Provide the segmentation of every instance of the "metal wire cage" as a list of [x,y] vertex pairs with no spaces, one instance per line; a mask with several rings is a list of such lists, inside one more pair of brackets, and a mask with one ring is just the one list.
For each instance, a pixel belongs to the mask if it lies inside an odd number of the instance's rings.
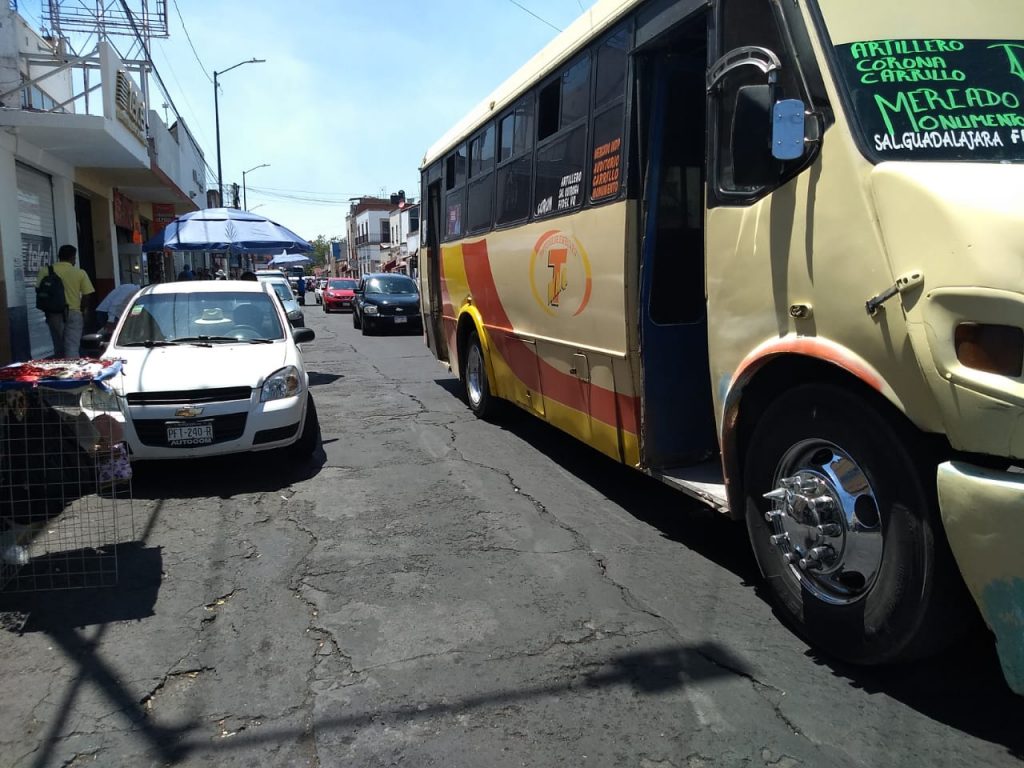
[[38,361],[0,369],[0,589],[9,592],[113,586],[117,581],[117,544],[134,540],[130,465],[116,403],[104,381],[120,369],[116,361]]

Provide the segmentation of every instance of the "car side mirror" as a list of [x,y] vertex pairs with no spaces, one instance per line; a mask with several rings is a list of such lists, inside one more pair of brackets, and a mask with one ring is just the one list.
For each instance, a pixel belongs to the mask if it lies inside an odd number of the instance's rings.
[[315,338],[316,334],[312,328],[304,327],[292,328],[292,337],[295,343],[298,344],[312,342]]
[[99,357],[103,352],[109,339],[102,333],[92,333],[81,336],[80,346],[82,351],[86,356],[93,357]]

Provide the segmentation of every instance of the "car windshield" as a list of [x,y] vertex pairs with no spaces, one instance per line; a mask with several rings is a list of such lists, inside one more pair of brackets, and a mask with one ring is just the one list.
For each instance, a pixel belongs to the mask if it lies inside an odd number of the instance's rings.
[[374,277],[367,280],[365,289],[366,293],[400,294],[413,295],[417,293],[416,284],[409,277],[397,276]]
[[290,286],[282,280],[273,280],[268,281],[281,300],[286,301],[294,301],[294,295]]
[[278,314],[269,295],[261,292],[212,292],[152,293],[139,296],[128,311],[116,342],[117,346],[140,346],[190,340],[204,342],[247,342],[283,339],[284,335]]
[[335,279],[329,281],[328,286],[330,289],[339,290],[354,290],[357,284],[357,281],[353,279]]

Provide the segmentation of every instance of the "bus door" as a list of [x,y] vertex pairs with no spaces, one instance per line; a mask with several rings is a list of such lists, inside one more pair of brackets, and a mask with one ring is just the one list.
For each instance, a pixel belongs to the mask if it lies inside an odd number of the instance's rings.
[[425,214],[423,224],[426,230],[425,254],[427,258],[420,261],[420,268],[424,270],[427,282],[426,294],[422,299],[424,303],[423,309],[425,317],[424,328],[428,348],[432,350],[438,360],[448,361],[447,343],[442,323],[442,313],[443,309],[440,286],[441,255],[440,242],[440,234],[442,230],[441,182],[438,172],[438,178],[435,182],[428,177]]
[[638,62],[640,104],[646,108],[647,126],[640,122],[641,136],[646,136],[643,235],[640,288],[640,338],[643,390],[643,463],[650,468],[668,468],[702,461],[718,450],[710,382],[704,264],[705,96],[706,42],[704,17],[695,25],[689,25],[674,43]]

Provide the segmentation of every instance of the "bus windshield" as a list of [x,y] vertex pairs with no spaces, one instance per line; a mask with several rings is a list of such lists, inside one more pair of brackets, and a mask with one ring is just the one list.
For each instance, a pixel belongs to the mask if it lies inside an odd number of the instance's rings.
[[1024,162],[1024,40],[915,39],[910,38],[857,41],[836,46],[839,70],[851,99],[855,125],[865,146],[880,159],[992,162]]

